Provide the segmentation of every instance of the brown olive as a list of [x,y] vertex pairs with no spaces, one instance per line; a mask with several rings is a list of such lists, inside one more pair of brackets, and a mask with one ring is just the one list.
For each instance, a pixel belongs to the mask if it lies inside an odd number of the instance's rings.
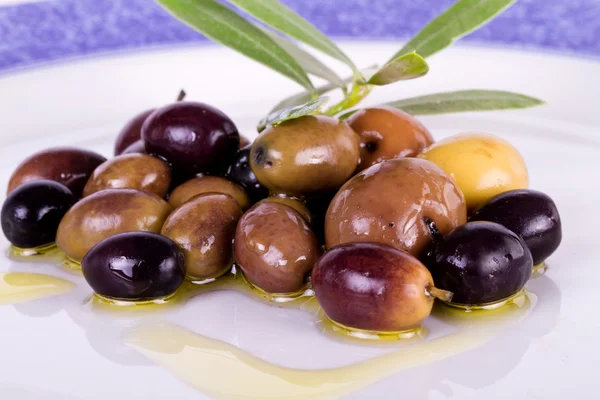
[[409,157],[415,156],[429,146],[434,143],[434,139],[426,128],[414,117],[398,109],[386,106],[381,106],[361,110],[352,115],[348,120],[350,127],[360,135],[360,162],[357,170],[361,171],[376,163],[394,158]]
[[252,145],[250,160],[252,170],[260,182],[273,193],[283,193],[291,195],[300,195],[337,189],[352,175],[358,164],[359,156],[359,139],[357,134],[344,122],[331,117],[319,116],[305,116],[266,128]]
[[81,197],[82,191],[89,177],[96,168],[107,160],[102,156],[93,152],[72,147],[55,147],[38,152],[23,161],[16,169],[11,176],[8,187],[7,194],[24,183],[35,180],[46,179],[58,182],[69,188],[76,197]]
[[305,287],[307,276],[320,253],[318,242],[308,225],[298,212],[284,204],[273,202],[260,202],[247,211],[239,221],[236,232],[234,250],[236,262],[251,283],[266,292],[276,294],[284,294],[297,293]]
[[230,269],[233,263],[233,240],[237,224],[243,212],[238,203],[231,195],[220,193],[210,193],[195,197],[175,210],[166,220],[161,233],[175,242],[183,249],[185,255],[187,276],[191,281],[199,281],[218,277]]
[[168,202],[174,208],[178,207],[195,197],[201,194],[212,193],[223,193],[232,196],[239,204],[241,208],[245,210],[250,207],[250,199],[242,187],[222,177],[208,176],[201,176],[189,180],[176,187],[174,191],[170,194]]
[[167,194],[171,180],[171,172],[170,168],[166,163],[159,159],[145,154],[123,154],[105,162],[96,168],[84,188],[83,195],[85,197],[102,190],[109,189],[131,188],[146,191],[157,195],[163,197]]
[[397,332],[418,327],[430,314],[436,294],[448,301],[451,297],[451,293],[434,288],[432,276],[425,266],[417,259],[406,253],[387,245],[376,243],[352,243],[336,247],[325,253],[315,264],[311,280],[315,294],[322,308],[330,319],[347,328],[379,332]]
[[400,158],[376,164],[356,175],[339,190],[328,208],[325,224],[326,244],[328,248],[344,243],[357,242],[376,242],[388,244],[417,256],[432,242],[431,221],[440,233],[445,234],[466,222],[466,207],[463,195],[452,179],[433,163],[415,158]]
[[92,247],[102,240],[117,233],[139,231],[158,233],[171,210],[170,206],[162,199],[154,194],[133,189],[107,189],[93,194],[81,200],[72,207],[62,219],[58,228],[56,239],[57,246],[72,260],[79,262]]
[[305,220],[309,224],[311,224],[312,218],[311,213],[304,202],[300,199],[283,195],[276,195],[266,198],[260,202],[271,202],[280,203],[292,208],[298,212]]

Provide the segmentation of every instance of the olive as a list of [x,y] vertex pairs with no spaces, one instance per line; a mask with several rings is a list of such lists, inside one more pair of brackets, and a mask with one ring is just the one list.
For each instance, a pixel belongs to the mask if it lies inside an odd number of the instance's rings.
[[306,204],[311,216],[311,226],[321,245],[325,245],[325,220],[328,208],[336,193],[337,192],[325,192],[306,198]]
[[510,190],[528,188],[528,175],[527,168],[523,159],[516,148],[506,141],[493,135],[472,133],[453,136],[437,142],[418,156],[435,163],[454,179],[458,186],[464,194],[468,210],[472,211],[476,209],[493,196]]
[[158,109],[147,118],[142,127],[142,138],[149,154],[156,155],[166,160],[176,169],[188,174],[207,173],[222,173],[232,161],[239,146],[239,134],[236,127],[229,117],[217,109],[202,103],[181,101]]
[[208,176],[200,176],[187,181],[175,188],[169,197],[169,204],[174,208],[176,208],[198,195],[209,193],[223,193],[232,196],[239,204],[242,209],[246,209],[250,207],[250,200],[244,190],[238,185],[222,177]]
[[33,248],[54,242],[59,224],[64,215],[75,203],[75,198],[70,190],[62,184],[49,180],[37,180],[23,184],[9,194],[3,205],[0,213],[2,229],[7,239],[14,245],[21,248]]
[[13,173],[10,179],[7,193],[9,193],[22,184],[33,180],[46,179],[52,180],[60,183],[69,188],[75,197],[81,197],[83,189],[89,177],[96,168],[107,160],[102,156],[93,152],[71,147],[57,147],[44,150],[36,153],[23,161],[16,169]]
[[59,225],[56,238],[57,245],[72,260],[79,262],[92,247],[105,238],[122,232],[143,231],[158,233],[171,210],[170,206],[162,199],[154,194],[133,189],[107,189],[95,193],[77,202],[65,215]]
[[219,193],[211,193],[198,196],[180,206],[166,219],[161,233],[165,236],[170,238],[182,248],[185,255],[187,276],[191,281],[200,281],[219,277],[230,269],[233,263],[233,240],[237,224],[243,212],[238,203],[231,195]]
[[85,197],[102,190],[109,189],[131,188],[146,191],[157,195],[163,197],[167,194],[171,180],[171,171],[169,166],[163,161],[157,158],[143,154],[123,154],[105,162],[96,168],[90,177],[83,191],[83,196]]
[[141,139],[137,141],[128,146],[125,150],[123,150],[121,154],[135,154],[133,153],[147,154],[143,140],[141,140]]
[[398,109],[386,106],[380,106],[361,110],[352,115],[347,121],[350,126],[360,137],[360,162],[357,171],[361,171],[376,163],[394,158],[409,157],[415,156],[434,143],[434,139],[426,128],[414,117]]
[[240,220],[236,229],[234,250],[236,262],[250,282],[255,286],[266,292],[274,294],[290,294],[300,292],[305,286],[307,277],[320,253],[319,245],[313,233],[306,222],[298,212],[284,204],[273,202],[260,202],[247,211]]
[[234,182],[242,186],[254,203],[268,196],[269,192],[258,180],[252,171],[249,159],[251,147],[247,146],[239,150],[236,154],[233,161],[229,167],[227,173],[227,177]]
[[523,189],[510,191],[497,195],[486,202],[483,206],[470,216],[470,221],[489,221],[501,224],[521,237],[531,252],[535,266],[547,259],[560,245],[562,238],[562,228],[560,216],[553,200],[547,195],[539,191]]
[[331,117],[310,115],[287,121],[275,126],[270,126],[261,133],[252,145],[250,160],[252,170],[260,182],[272,192],[293,195],[302,195],[337,189],[352,175],[358,165],[359,155],[359,139],[357,134],[349,127],[347,123]]
[[141,129],[143,124],[146,119],[155,109],[149,109],[137,115],[128,122],[123,128],[119,134],[115,142],[114,151],[115,156],[122,154],[133,144],[141,139]]
[[437,287],[455,293],[452,302],[467,306],[485,305],[509,298],[521,290],[532,275],[533,263],[531,253],[523,240],[518,235],[499,224],[491,222],[470,222],[459,227],[436,241],[424,257],[424,262],[430,271]]
[[246,136],[242,135],[240,135],[240,140],[239,149],[245,148],[251,144],[251,142]]
[[274,195],[262,200],[261,202],[274,202],[283,204],[293,209],[299,213],[310,226],[312,219],[311,213],[304,202],[300,199],[283,195]]
[[448,233],[454,228],[466,222],[466,209],[463,195],[450,177],[434,164],[428,161],[414,158],[399,158],[376,164],[356,175],[341,188],[332,201],[327,212],[325,223],[326,247],[330,248],[340,244],[354,242],[375,242],[388,244],[416,256],[420,255],[432,241],[432,234],[429,228],[429,222],[433,221],[442,234]]
[[336,323],[348,328],[380,332],[398,332],[418,327],[430,314],[434,301],[434,294],[441,295],[446,299],[450,299],[451,294],[435,289],[431,274],[419,260],[408,254],[385,244],[363,242],[338,246],[324,253],[315,264],[312,274],[311,281],[317,300],[329,318]]
[[174,294],[184,280],[185,274],[185,265],[183,253],[173,241],[163,236],[154,233],[144,232],[128,232],[115,235],[103,240],[94,246],[82,260],[81,266],[84,277],[96,294],[113,299],[143,301],[164,298]]

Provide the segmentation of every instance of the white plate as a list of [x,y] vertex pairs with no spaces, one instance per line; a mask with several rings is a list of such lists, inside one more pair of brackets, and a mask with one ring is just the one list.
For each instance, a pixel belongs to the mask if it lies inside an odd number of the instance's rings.
[[[449,324],[432,317],[426,323],[430,334],[421,340],[378,346],[337,340],[321,333],[311,313],[270,306],[235,292],[219,292],[200,295],[180,307],[150,314],[110,313],[94,311],[84,305],[91,292],[82,278],[53,266],[2,259],[0,271],[42,272],[75,282],[75,290],[59,296],[0,307],[0,392],[2,399],[150,399],[247,398],[285,398],[284,392],[302,399],[325,397],[430,399],[587,398],[591,397],[599,358],[597,306],[600,302],[600,273],[596,260],[600,169],[600,116],[597,98],[600,88],[600,64],[593,61],[496,49],[458,47],[432,58],[429,77],[377,90],[368,103],[440,91],[471,88],[509,89],[548,100],[548,106],[529,110],[422,118],[437,138],[464,131],[485,131],[503,136],[519,148],[528,163],[532,187],[548,193],[557,202],[563,221],[564,237],[562,247],[550,258],[547,274],[528,283],[532,303],[518,315],[504,313],[485,324],[470,319],[467,326]],[[182,47],[56,64],[0,77],[0,187],[4,187],[16,163],[31,153],[53,145],[77,145],[110,155],[115,134],[129,117],[144,109],[172,101],[182,86],[192,98],[216,105],[231,116],[243,132],[251,136],[255,122],[281,98],[298,90],[293,84],[227,50],[211,47]],[[149,325],[173,333],[175,324],[192,332],[166,340],[173,354],[159,356],[126,344],[134,327]],[[346,42],[343,47],[365,65],[384,60],[397,48],[397,44]],[[236,361],[234,351],[197,348],[204,343],[198,334],[230,343],[268,364],[246,357]],[[345,366],[371,359],[377,361],[354,368],[322,372],[307,378],[300,372],[288,371],[280,378],[274,365],[298,369],[319,369]],[[183,361],[189,364],[185,371],[176,371]],[[2,237],[0,247],[9,247]]]

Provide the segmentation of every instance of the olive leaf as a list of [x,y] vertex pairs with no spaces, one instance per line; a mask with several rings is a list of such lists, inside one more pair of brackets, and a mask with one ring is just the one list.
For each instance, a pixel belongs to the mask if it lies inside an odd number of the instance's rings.
[[308,73],[326,80],[337,87],[346,88],[346,82],[327,66],[311,54],[302,49],[297,45],[273,32],[261,27],[262,30],[276,43],[295,59],[302,68]]
[[233,49],[277,71],[298,83],[310,91],[315,90],[307,74],[293,57],[278,45],[261,30],[231,9],[214,0],[156,0],[176,17],[209,38]]
[[368,84],[376,85],[380,86],[390,84],[402,80],[408,80],[417,78],[425,75],[429,72],[429,67],[426,61],[420,55],[414,52],[408,54],[402,55],[387,64],[373,74],[367,81]]
[[308,21],[286,6],[278,0],[226,0],[248,13],[255,18],[269,26],[318,50],[345,63],[356,73],[358,72],[356,67],[352,61],[326,36]]
[[399,51],[392,58],[392,60],[402,55],[415,51],[425,58],[449,46],[462,37],[484,25],[518,0],[459,0],[447,10],[433,20],[427,25]]
[[270,125],[275,125],[285,121],[301,117],[307,115],[313,114],[320,109],[321,106],[329,100],[327,96],[322,96],[303,104],[278,110],[271,113],[260,121],[256,129],[260,132]]
[[400,109],[412,115],[429,115],[449,113],[502,110],[511,109],[520,109],[532,107],[545,104],[544,101],[521,94],[511,92],[491,90],[466,90],[462,91],[447,92],[405,99],[385,104]]

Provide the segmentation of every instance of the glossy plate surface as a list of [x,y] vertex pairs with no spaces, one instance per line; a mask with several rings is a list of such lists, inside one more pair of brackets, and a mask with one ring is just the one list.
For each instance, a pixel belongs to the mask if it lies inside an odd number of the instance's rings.
[[[45,262],[17,261],[2,255],[0,272],[29,272],[51,275],[72,282],[35,280],[21,275],[0,275],[0,291],[4,285],[56,296],[37,299],[35,294],[21,292],[18,305],[0,296],[0,390],[3,399],[124,399],[273,398],[390,398],[390,393],[400,393],[407,399],[591,398],[600,350],[597,342],[600,269],[596,265],[600,159],[599,62],[541,54],[472,47],[458,47],[432,58],[429,77],[379,89],[367,102],[372,104],[409,96],[456,89],[483,88],[513,90],[545,99],[549,105],[532,110],[429,117],[421,119],[437,139],[460,132],[481,131],[497,134],[512,142],[522,152],[530,171],[531,187],[548,193],[557,204],[563,220],[563,246],[548,260],[549,272],[527,284],[531,295],[517,306],[484,318],[457,319],[439,314],[427,321],[425,338],[375,345],[326,336],[310,311],[267,305],[240,292],[222,291],[201,294],[187,302],[153,312],[113,311],[89,304],[90,291],[82,277]],[[253,137],[255,123],[280,99],[299,90],[291,83],[227,50],[209,46],[173,48],[56,64],[0,76],[0,188],[4,188],[13,169],[24,157],[38,150],[55,145],[77,145],[111,156],[114,137],[126,120],[140,111],[173,101],[182,87],[191,99],[210,103],[230,115],[244,134]],[[365,64],[386,60],[398,44],[347,42],[342,47]],[[347,366],[373,359],[356,367],[309,373],[294,369],[323,369]],[[1,237],[0,247],[5,252],[9,244]]]

